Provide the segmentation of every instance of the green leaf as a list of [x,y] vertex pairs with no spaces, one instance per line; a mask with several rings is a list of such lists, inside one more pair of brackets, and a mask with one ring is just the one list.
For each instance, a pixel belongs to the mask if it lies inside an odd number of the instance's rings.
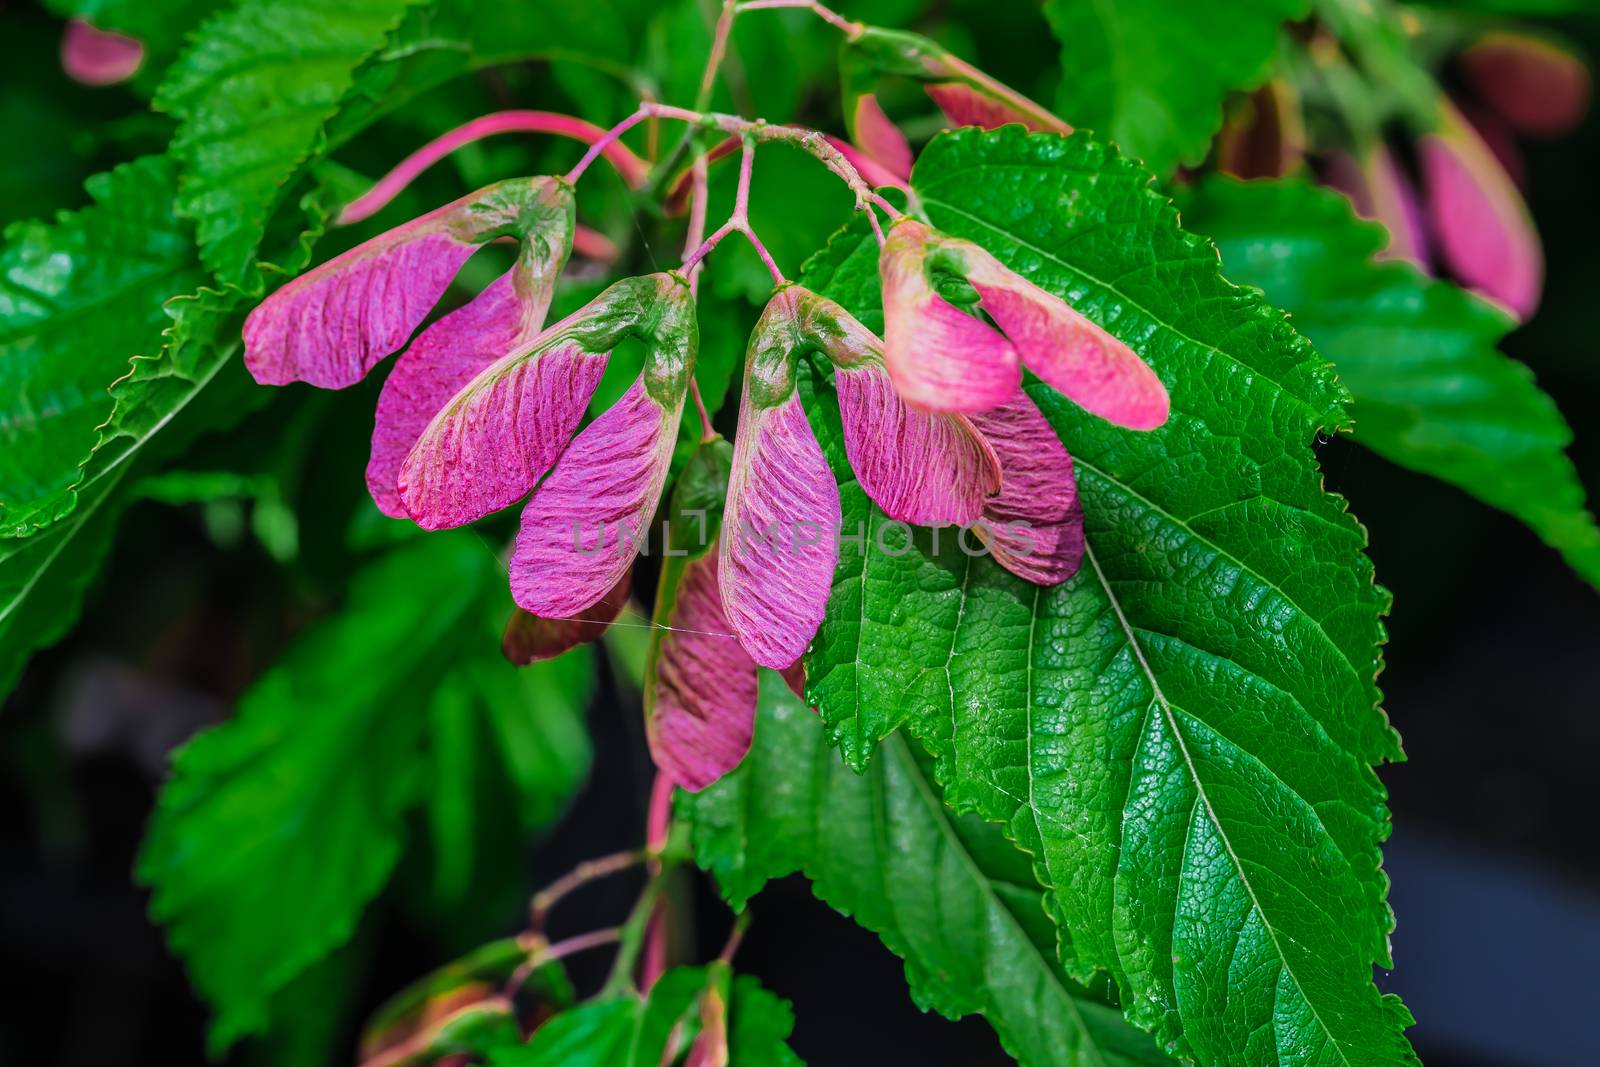
[[1229,278],[1261,288],[1333,362],[1354,397],[1355,439],[1393,462],[1449,482],[1526,523],[1588,581],[1600,587],[1600,529],[1585,506],[1584,489],[1564,451],[1573,436],[1550,397],[1536,386],[1527,367],[1495,349],[1516,322],[1506,313],[1451,284],[1429,278],[1408,263],[1373,261],[1385,238],[1380,228],[1355,218],[1343,196],[1296,181],[1245,184],[1221,179],[1207,182],[1183,198],[1184,219],[1216,240]]
[[803,1062],[788,1046],[787,1042],[796,1021],[788,1002],[763,988],[755,978],[747,975],[733,976],[728,1022],[729,1062],[732,1067],[803,1067]]
[[170,151],[181,163],[179,212],[195,220],[202,259],[223,283],[257,289],[256,253],[278,199],[302,166],[325,148],[324,127],[354,82],[357,68],[382,45],[415,0],[346,0],[333,4],[312,0],[243,0],[199,28],[157,92],[156,106],[181,122]]
[[[156,356],[123,358],[124,375],[110,386],[111,411],[98,428],[99,442],[83,464],[74,492],[77,506],[48,528],[25,539],[0,540],[0,695],[9,692],[29,654],[58,640],[77,619],[86,587],[95,575],[120,513],[139,496],[144,476],[205,433],[229,427],[271,395],[252,381],[238,358],[244,299],[239,290],[200,289],[193,294],[169,299],[163,309],[169,321]],[[288,273],[303,268],[327,218],[318,189],[301,198],[299,215],[307,227],[281,257]]]
[[[235,720],[201,735],[178,752],[138,864],[138,878],[154,889],[152,916],[167,927],[172,948],[186,959],[195,987],[217,1010],[210,1041],[214,1052],[267,1025],[271,996],[349,937],[364,907],[387,881],[403,846],[405,813],[432,787],[421,749],[425,727],[440,706],[483,706],[499,721],[512,715],[501,680],[485,691],[483,658],[498,658],[497,628],[505,608],[504,575],[491,551],[470,535],[456,534],[410,541],[356,576],[346,609],[307,634],[244,698]],[[540,814],[564,801],[577,782],[570,769],[541,784]],[[563,707],[523,705],[516,713],[546,721],[575,713],[575,694],[563,694]],[[569,681],[588,686],[568,663]],[[564,754],[542,753],[545,763]]]
[[0,540],[0,698],[12,690],[30,654],[59,640],[77,620],[85,591],[105,557],[116,522],[129,500],[120,490],[125,469],[118,469],[83,490],[73,515],[30,538]]
[[525,1046],[494,1051],[490,1067],[653,1067],[677,1061],[699,1028],[698,1001],[709,990],[728,991],[728,1063],[737,1067],[801,1067],[801,1062],[785,1044],[794,1024],[789,1004],[763,989],[753,977],[729,975],[726,964],[715,963],[707,967],[679,967],[661,976],[645,996],[631,993],[594,1000],[559,1014],[539,1028]]
[[[514,806],[514,823],[530,833],[546,828],[563,814],[588,775],[593,755],[583,719],[594,685],[593,650],[583,646],[554,659],[518,668],[507,662],[488,627],[464,644],[457,667],[438,681],[429,712],[430,747],[435,766],[426,802],[433,845],[432,861],[435,896],[447,908],[467,905],[469,888],[487,889],[485,873],[475,854],[479,848],[495,848],[496,833],[504,834],[509,827],[497,823],[502,807]],[[503,764],[504,773],[489,774],[483,764],[490,760]],[[490,788],[503,778],[509,782],[510,790]]]
[[[1037,862],[1071,973],[1084,981],[1101,968],[1115,976],[1128,1016],[1179,1053],[1209,1064],[1341,1059],[1351,1064],[1409,1062],[1405,1009],[1373,988],[1371,965],[1388,960],[1389,914],[1378,846],[1389,830],[1383,790],[1370,765],[1401,756],[1375,687],[1386,595],[1374,585],[1363,531],[1340,499],[1323,491],[1311,442],[1346,425],[1344,394],[1323,359],[1258,294],[1227,283],[1210,242],[1184,232],[1147,172],[1085,136],[1028,135],[1014,128],[940,135],[925,150],[911,179],[915,198],[934,226],[980,243],[1029,280],[1062,297],[1136,348],[1172,393],[1173,417],[1160,431],[1133,434],[1093,418],[1035,382],[1028,388],[1073,455],[1085,516],[1087,555],[1077,576],[1051,590],[1032,586],[944,538],[888,526],[849,477],[831,403],[812,402],[813,422],[843,484],[846,532],[862,516],[879,548],[842,554],[833,597],[807,664],[812,698],[850,761],[863,764],[873,743],[903,725],[936,755],[949,804],[999,822]],[[857,226],[809,265],[803,279],[873,326],[881,321],[874,244]]]
[[1063,72],[1055,108],[1072,125],[1092,129],[1164,177],[1178,165],[1200,163],[1223,120],[1222,104],[1231,91],[1253,88],[1266,80],[1277,48],[1281,23],[1306,16],[1310,0],[1248,0],[1229,4],[1225,11],[1210,4],[1176,0],[1046,0],[1045,13],[1062,49]]
[[868,773],[857,776],[837,760],[814,713],[792,695],[779,675],[763,671],[753,749],[737,770],[699,794],[678,794],[678,810],[690,821],[696,861],[713,874],[729,903],[738,909],[768,881],[801,870],[811,880],[817,896],[879,936],[903,960],[915,1003],[953,1019],[979,1012],[993,1025],[1007,1051],[1025,1065],[1123,1065],[1171,1063],[1148,1038],[1123,1021],[1119,1013],[1067,978],[1055,957],[1054,935],[1026,858],[1004,839],[998,826],[949,812],[928,768],[899,735],[887,739]]
[[31,652],[58,641],[76,621],[87,587],[94,578],[121,514],[138,496],[143,474],[203,433],[229,423],[263,398],[237,360],[237,323],[229,343],[219,312],[197,298],[170,302],[167,310],[175,321],[158,358],[135,361],[134,369],[112,387],[113,413],[100,429],[102,443],[84,464],[71,513],[28,538],[0,540],[0,695],[9,692]]
[[97,429],[113,408],[107,387],[126,372],[130,354],[157,352],[168,319],[161,306],[171,294],[195,287],[203,278],[188,226],[173,214],[176,181],[173,163],[165,157],[147,157],[90,178],[85,185],[93,204],[75,213],[62,213],[54,224],[21,221],[8,228],[0,262],[0,392],[6,408],[0,418],[0,537],[26,536],[68,514],[74,506],[83,466],[98,439]]
[[343,1041],[346,1014],[361,991],[374,937],[360,937],[300,974],[272,998],[270,1013],[273,1023],[271,1031],[252,1044],[242,1058],[245,1067],[328,1067],[344,1063],[348,1054]]

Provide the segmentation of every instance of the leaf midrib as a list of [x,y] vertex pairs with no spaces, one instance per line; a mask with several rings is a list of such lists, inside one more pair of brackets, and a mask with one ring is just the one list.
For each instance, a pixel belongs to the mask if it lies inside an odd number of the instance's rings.
[[[1326,630],[1321,619],[1314,615],[1284,588],[1249,565],[1230,551],[1198,532],[1185,519],[1181,519],[1119,479],[1113,477],[1103,470],[1079,456],[1073,456],[1074,462],[1153,512],[1167,519],[1173,526],[1186,532],[1199,543],[1209,548],[1238,567],[1241,573],[1249,575],[1293,606],[1300,617],[1310,622],[1320,636],[1354,678],[1359,689],[1365,694],[1367,688],[1362,672]],[[1333,739],[1343,750],[1350,751],[1340,741]],[[1302,709],[1311,714],[1302,703]]]
[[[1114,612],[1141,671],[1148,680],[1152,690],[1152,707],[1159,705],[1196,791],[1197,801],[1205,806],[1207,816],[1221,840],[1240,883],[1248,894],[1252,908],[1261,918],[1285,974],[1289,976],[1330,1044],[1338,1053],[1341,1061],[1349,1067],[1350,1062],[1341,1044],[1324,1023],[1317,1007],[1296,975],[1282,948],[1277,931],[1260,901],[1227,832],[1215,812],[1184,738],[1154,671],[1147,660],[1142,647],[1094,552],[1092,544],[1085,538],[1085,559],[1094,569],[1096,578]],[[1124,811],[1129,798],[1124,797]],[[1273,1046],[1279,1045],[1275,1034]]]

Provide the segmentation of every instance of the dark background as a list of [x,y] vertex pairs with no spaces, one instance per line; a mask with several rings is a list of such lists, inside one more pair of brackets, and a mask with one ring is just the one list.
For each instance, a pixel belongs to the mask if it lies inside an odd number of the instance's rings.
[[[1396,595],[1382,684],[1411,761],[1384,770],[1397,830],[1385,853],[1396,914],[1395,971],[1379,977],[1421,1020],[1412,1034],[1425,1063],[1443,1065],[1594,1064],[1593,1022],[1600,1017],[1600,855],[1593,826],[1600,733],[1600,598],[1520,525],[1443,485],[1399,469],[1342,439],[1321,451],[1330,486],[1348,497],[1371,533],[1379,577]],[[317,559],[287,579],[251,540],[220,549],[192,512],[144,506],[130,513],[75,634],[35,659],[0,719],[0,1048],[8,1064],[108,1067],[202,1064],[204,1012],[151,923],[129,873],[169,748],[200,725],[219,720],[303,615],[316,612]],[[898,963],[872,936],[813,900],[805,883],[790,878],[762,894],[738,963],[795,1004],[794,1049],[814,1065],[1007,1063],[981,1019],[953,1024],[913,1008]],[[1592,205],[1600,126],[1594,115],[1573,138],[1528,146],[1529,198],[1546,245],[1550,276],[1542,310],[1506,343],[1559,402],[1578,436],[1572,453],[1593,494],[1600,486],[1600,372],[1595,345],[1600,221]],[[607,679],[590,712],[596,770],[569,819],[531,853],[504,856],[513,885],[539,885],[586,857],[638,844],[649,777],[636,708]],[[517,928],[518,906],[487,905],[450,930],[408,902],[421,859],[414,858],[364,922],[334,1062],[347,1062],[356,1019],[470,938]],[[12,92],[26,78],[67,114],[138,124],[135,105],[67,83],[55,65],[56,22],[14,7],[0,12],[19,65],[6,74],[7,115],[27,104]],[[55,196],[19,193],[2,205],[7,220],[78,203],[81,175],[112,160],[58,128],[60,144],[32,139],[8,149],[6,188],[23,188],[20,170],[61,169]],[[624,878],[592,889],[556,922],[556,932],[625,912],[637,887]],[[696,902],[699,959],[719,949],[730,917],[703,885]],[[360,390],[331,400],[333,433],[365,434],[372,396]],[[360,491],[358,473],[326,470],[310,497],[337,503]],[[1574,21],[1565,30],[1600,55],[1595,22]]]

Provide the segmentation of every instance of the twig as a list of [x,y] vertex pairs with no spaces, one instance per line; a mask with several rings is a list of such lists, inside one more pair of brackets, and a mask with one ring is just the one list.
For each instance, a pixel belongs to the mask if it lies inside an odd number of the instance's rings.
[[727,54],[727,45],[733,22],[738,12],[737,0],[723,0],[723,4],[713,32],[713,40],[696,98],[696,110],[704,110],[710,103],[716,76]]
[[770,253],[750,225],[748,217],[749,194],[752,175],[755,143],[753,137],[746,134],[742,149],[741,162],[735,204],[732,214],[717,230],[686,255],[682,269],[693,277],[698,271],[701,261],[729,234],[737,232],[744,236],[755,250],[768,270],[775,285],[782,285],[786,280]]
[[557,879],[533,897],[530,909],[530,933],[541,937],[549,913],[559,901],[573,891],[590,882],[627,869],[646,861],[650,853],[644,850],[623,851],[580,863],[568,873]]
[[625,132],[653,113],[653,109],[662,105],[648,103],[642,103],[639,109],[600,136],[566,176],[567,181],[574,184],[600,154],[609,150]]
[[[670,775],[658,770],[652,786],[646,825],[646,840],[652,851],[658,855],[665,849],[671,829],[672,805],[675,783]],[[641,971],[641,987],[647,991],[666,969],[668,949],[667,915],[665,909],[657,909],[651,916],[645,936],[644,955]],[[651,876],[659,878],[662,873],[662,864],[657,860],[651,864]]]
[[527,959],[516,968],[508,979],[503,994],[508,1001],[512,1000],[535,971],[547,964],[587,950],[618,942],[622,935],[622,927],[610,927],[571,937],[532,952]]
[[748,908],[737,914],[728,938],[718,958],[723,963],[730,964],[739,947],[751,921],[751,914]]
[[618,994],[631,985],[633,969],[638,961],[647,927],[662,889],[664,871],[646,885],[633,910],[621,928],[618,952],[614,960],[612,970],[597,996],[601,999]]

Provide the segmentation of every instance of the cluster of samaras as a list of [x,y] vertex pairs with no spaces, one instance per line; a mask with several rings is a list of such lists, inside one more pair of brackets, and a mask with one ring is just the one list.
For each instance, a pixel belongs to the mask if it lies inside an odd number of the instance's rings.
[[[1042,586],[1063,582],[1077,570],[1083,554],[1082,521],[1070,455],[1021,384],[1024,367],[1090,413],[1130,429],[1153,429],[1168,418],[1168,394],[1154,372],[1122,342],[970,241],[939,232],[872,196],[893,220],[879,235],[885,335],[878,337],[837,303],[774,274],[774,291],[750,338],[720,534],[683,570],[651,680],[651,740],[662,768],[686,788],[701,788],[737,763],[749,743],[757,667],[795,668],[822,621],[843,537],[839,486],[800,403],[801,359],[830,367],[848,461],[860,486],[890,520],[918,526],[955,526],[1007,570]],[[366,482],[380,510],[431,530],[465,525],[527,498],[508,569],[527,655],[551,655],[603,628],[626,600],[631,565],[658,511],[693,381],[699,332],[692,274],[720,234],[737,228],[761,248],[744,215],[753,138],[747,135],[736,215],[677,270],[622,279],[559,323],[543,322],[577,233],[573,175],[502,181],[388,231],[288,283],[255,310],[245,324],[246,362],[259,382],[345,388],[404,346],[378,402]],[[505,238],[518,243],[514,266],[470,301],[410,339],[478,247]],[[643,370],[619,400],[578,432],[613,350],[628,337],[644,346]],[[865,172],[897,169],[870,95],[856,113],[859,146],[841,145]]]

